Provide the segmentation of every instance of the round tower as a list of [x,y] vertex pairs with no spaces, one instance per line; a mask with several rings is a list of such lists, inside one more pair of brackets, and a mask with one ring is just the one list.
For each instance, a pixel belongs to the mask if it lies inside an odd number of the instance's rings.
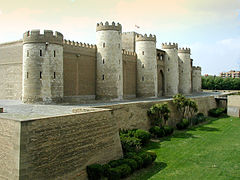
[[184,94],[191,94],[192,89],[191,84],[191,60],[190,56],[191,52],[190,53],[190,48],[180,48],[178,49],[179,65],[179,93]]
[[110,25],[107,21],[104,25],[102,22],[97,25],[96,29],[97,33],[97,67],[96,90],[96,97],[99,99],[123,99],[123,75],[122,54],[122,42],[121,38],[122,32],[122,27],[119,23],[115,24],[113,21]]
[[164,43],[163,45],[162,43],[162,48],[166,53],[165,57],[164,55],[165,73],[165,95],[170,96],[176,95],[178,92],[179,80],[179,76],[178,57],[178,44],[176,43],[170,44],[172,43]]
[[195,92],[200,92],[202,91],[202,87],[201,74],[201,67],[197,66],[193,66],[192,69],[192,91]]
[[40,34],[40,30],[32,30],[24,33],[23,40],[23,80],[22,101],[27,103],[42,102],[44,103],[59,102],[62,100],[63,96],[63,35],[58,32],[53,33],[53,32],[49,30],[45,30],[43,34]]
[[137,35],[136,38],[136,43],[137,63],[137,96],[144,97],[157,97],[157,87],[158,89],[157,82],[157,70],[156,49],[156,35],[152,36],[151,33],[148,37],[145,33],[144,37],[143,35]]

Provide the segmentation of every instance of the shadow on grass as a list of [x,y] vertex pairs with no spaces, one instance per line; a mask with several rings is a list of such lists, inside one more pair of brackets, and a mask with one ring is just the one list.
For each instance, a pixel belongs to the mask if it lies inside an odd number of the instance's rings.
[[143,180],[147,180],[156,174],[160,171],[167,167],[167,164],[164,162],[156,162],[151,166],[136,172],[131,176],[128,178],[125,179],[128,180],[139,180],[139,179]]
[[219,129],[211,127],[201,126],[202,127],[198,127],[197,130],[204,131],[214,132],[215,131],[219,131]]

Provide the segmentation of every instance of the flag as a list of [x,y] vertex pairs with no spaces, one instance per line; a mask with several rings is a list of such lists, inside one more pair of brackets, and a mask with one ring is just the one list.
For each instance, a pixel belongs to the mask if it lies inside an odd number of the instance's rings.
[[135,25],[136,28],[141,28],[137,25]]

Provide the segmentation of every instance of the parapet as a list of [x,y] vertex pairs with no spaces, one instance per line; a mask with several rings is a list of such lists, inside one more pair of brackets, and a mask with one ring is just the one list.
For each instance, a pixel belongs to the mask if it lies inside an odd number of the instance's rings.
[[178,51],[178,53],[186,53],[191,54],[191,49],[189,48],[179,48]]
[[174,49],[174,48],[178,49],[178,44],[176,43],[162,43],[162,48],[165,49]]
[[62,45],[63,43],[63,35],[59,32],[56,31],[54,34],[53,31],[49,30],[44,30],[44,33],[42,34],[41,35],[40,30],[32,30],[24,33],[23,38],[23,44],[28,43],[44,43],[48,42],[49,43]]
[[113,30],[117,31],[122,32],[122,28],[121,24],[117,23],[116,25],[115,22],[112,22],[111,26],[107,20],[104,25],[102,22],[98,23],[97,24],[96,31],[109,30]]
[[122,53],[123,55],[136,56],[136,53],[135,52],[125,51],[127,50],[122,50]]
[[64,39],[63,44],[69,46],[76,47],[85,48],[96,49],[96,45],[83,43],[79,42],[81,43],[78,42],[67,40]]
[[201,71],[201,67],[199,66],[192,66],[192,70],[196,70]]
[[152,41],[156,42],[156,36],[151,34],[148,36],[146,35],[148,34],[140,35],[142,34],[137,34],[136,37],[136,41]]

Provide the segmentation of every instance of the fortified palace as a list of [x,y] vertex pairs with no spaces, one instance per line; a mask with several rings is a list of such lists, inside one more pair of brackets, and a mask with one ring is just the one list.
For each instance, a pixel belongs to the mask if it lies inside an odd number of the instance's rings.
[[25,32],[22,40],[0,44],[0,74],[1,78],[0,86],[2,90],[0,93],[0,99],[20,99],[26,103],[40,102],[47,103],[64,101],[69,102],[92,99],[106,99],[117,100],[140,97],[148,97],[171,96],[178,93],[187,94],[201,91],[201,68],[192,66],[191,52],[189,48],[178,48],[178,44],[174,43],[166,43],[162,44],[162,49],[156,49],[156,35],[142,35],[135,32],[126,32],[122,33],[122,25],[113,23],[109,24],[107,21],[105,24],[101,23],[96,26],[97,40],[96,46],[67,40],[64,40],[62,33],[45,30],[42,35],[39,30],[34,30]]

